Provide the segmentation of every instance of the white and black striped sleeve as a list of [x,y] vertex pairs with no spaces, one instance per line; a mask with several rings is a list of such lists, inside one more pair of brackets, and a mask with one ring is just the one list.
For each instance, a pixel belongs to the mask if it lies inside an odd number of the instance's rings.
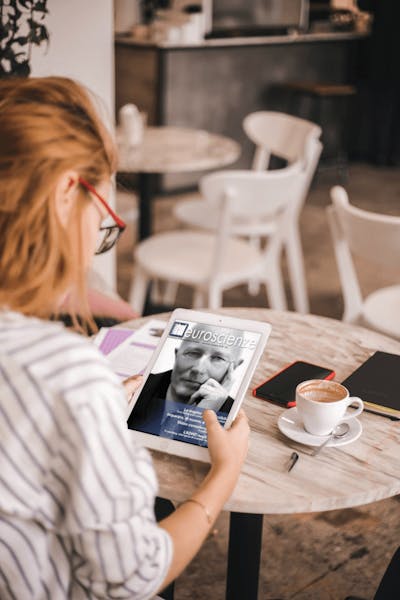
[[172,558],[172,542],[167,533],[156,524],[154,514],[154,502],[157,489],[157,484],[149,453],[133,443],[132,434],[127,428],[125,411],[126,401],[122,393],[118,396],[114,386],[106,384],[83,385],[65,395],[63,434],[59,451],[54,457],[47,482],[48,487],[60,500],[65,509],[65,514],[60,517],[61,527],[59,532],[71,541],[73,546],[73,575],[77,583],[96,598],[128,598],[143,599],[153,597],[165,578]]

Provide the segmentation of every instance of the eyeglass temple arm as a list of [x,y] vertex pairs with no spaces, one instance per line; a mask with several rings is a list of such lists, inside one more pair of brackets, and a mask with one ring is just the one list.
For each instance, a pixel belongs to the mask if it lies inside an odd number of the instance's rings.
[[101,203],[105,207],[107,211],[121,229],[126,229],[126,223],[118,216],[104,199],[100,195],[92,185],[82,178],[78,177],[79,183],[94,195]]

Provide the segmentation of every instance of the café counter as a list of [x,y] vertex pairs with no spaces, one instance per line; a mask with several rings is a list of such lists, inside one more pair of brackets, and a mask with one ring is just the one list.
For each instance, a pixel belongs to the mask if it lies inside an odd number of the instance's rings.
[[[269,36],[211,39],[195,44],[178,45],[165,42],[155,43],[137,40],[128,36],[117,36],[115,46],[116,72],[116,109],[131,101],[148,114],[148,123],[152,125],[171,125],[191,127],[229,136],[238,141],[243,149],[235,168],[249,168],[253,149],[242,129],[242,120],[248,113],[258,110],[279,110],[293,113],[285,103],[286,99],[279,91],[279,84],[300,79],[304,81],[321,81],[333,83],[355,83],[361,53],[368,35],[361,32],[329,32]],[[175,183],[190,183],[190,175],[172,176]]]

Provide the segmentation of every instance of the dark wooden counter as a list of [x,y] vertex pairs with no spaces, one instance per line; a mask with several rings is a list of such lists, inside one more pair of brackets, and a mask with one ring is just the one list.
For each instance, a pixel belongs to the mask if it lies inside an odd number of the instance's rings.
[[[332,83],[355,83],[359,48],[367,35],[355,32],[341,33],[329,33],[208,40],[200,44],[180,46],[165,43],[159,44],[140,42],[127,38],[116,39],[116,109],[128,102],[134,102],[142,110],[147,111],[149,124],[156,125],[174,125],[198,128],[232,137],[242,145],[242,153],[234,168],[249,168],[253,150],[242,129],[242,120],[248,113],[258,110],[276,110],[289,111],[283,96],[276,91],[276,84],[292,80],[317,81],[328,81]],[[198,177],[189,175],[168,176],[164,183],[164,189],[194,185]]]

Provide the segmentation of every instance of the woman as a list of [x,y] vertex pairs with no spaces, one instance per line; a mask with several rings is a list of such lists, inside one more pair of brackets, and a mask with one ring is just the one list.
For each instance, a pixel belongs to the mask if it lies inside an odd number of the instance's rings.
[[[205,411],[211,459],[211,470],[191,498],[160,523],[156,524],[153,508],[157,485],[148,451],[136,445],[126,426],[126,392],[92,343],[49,318],[67,307],[91,323],[84,278],[94,252],[110,249],[124,225],[106,204],[110,178],[115,169],[115,148],[87,93],[71,80],[53,77],[0,83],[0,460],[0,598],[150,598],[177,577],[197,552],[234,487],[246,454],[249,429],[243,412],[228,431],[221,428],[213,411]],[[106,217],[116,220],[112,228],[99,230]]]

